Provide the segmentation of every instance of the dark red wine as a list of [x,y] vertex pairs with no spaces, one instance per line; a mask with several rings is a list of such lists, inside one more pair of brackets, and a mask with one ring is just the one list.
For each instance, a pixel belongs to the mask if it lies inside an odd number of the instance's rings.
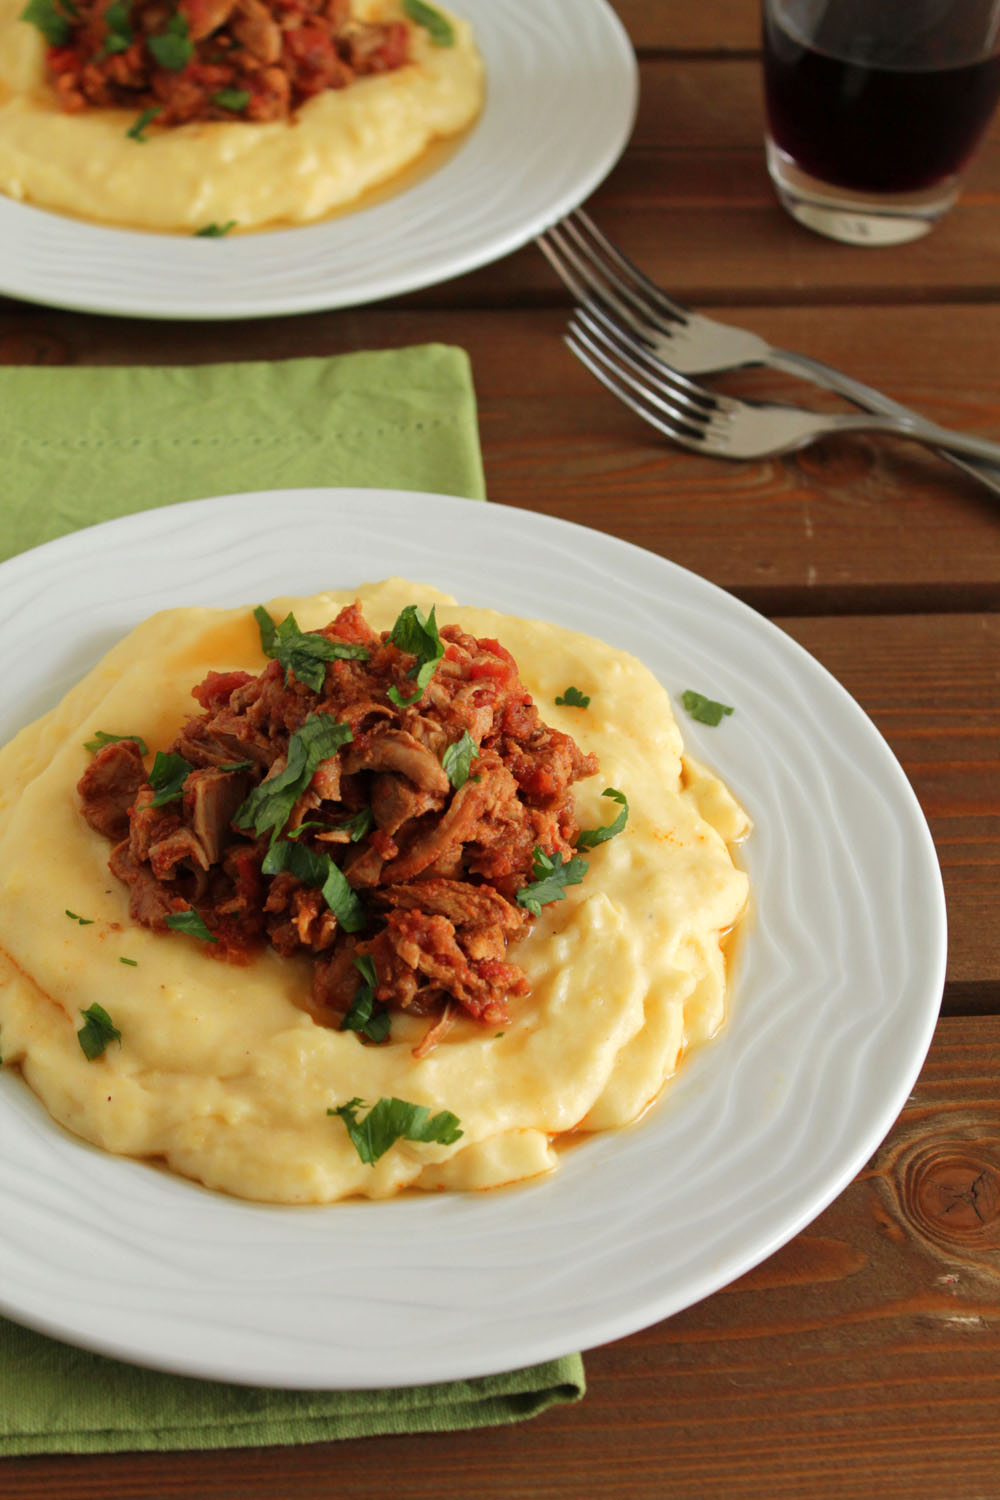
[[766,16],[764,28],[764,73],[766,102],[772,139],[801,169],[824,182],[866,192],[906,192],[930,187],[959,170],[973,151],[1000,97],[1000,57],[994,56],[974,64],[937,70],[892,69],[842,61],[811,48]]

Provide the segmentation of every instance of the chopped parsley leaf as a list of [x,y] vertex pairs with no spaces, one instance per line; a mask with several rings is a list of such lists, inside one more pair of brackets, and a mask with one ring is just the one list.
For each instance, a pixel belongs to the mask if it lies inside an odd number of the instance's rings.
[[83,747],[92,753],[96,753],[106,745],[130,740],[135,742],[142,756],[146,756],[149,752],[145,741],[139,735],[120,735],[98,730],[92,739],[85,742]]
[[340,869],[327,854],[315,852],[299,843],[284,839],[272,843],[261,866],[263,874],[270,875],[286,872],[290,873],[307,885],[319,889],[328,907],[346,932],[361,931],[366,925],[367,919],[360,901]]
[[35,26],[51,46],[63,46],[68,42],[71,30],[71,17],[75,12],[68,6],[57,5],[54,0],[30,0],[20,13],[19,19]]
[[330,714],[313,714],[308,717],[300,729],[290,736],[285,769],[276,776],[268,777],[255,788],[237,811],[233,822],[240,828],[252,828],[258,835],[271,830],[272,844],[288,820],[297,799],[307,787],[321,762],[333,756],[341,746],[351,741],[353,736],[350,726],[339,722]]
[[621,805],[622,810],[610,824],[593,829],[581,831],[576,841],[576,848],[588,850],[614,837],[623,831],[627,822],[629,811],[627,799],[623,793],[609,787],[601,795],[612,799]]
[[236,225],[238,221],[230,220],[222,224],[211,222],[194,232],[194,237],[213,238],[225,237]]
[[427,30],[432,44],[438,47],[451,47],[455,45],[455,31],[448,18],[424,0],[403,0],[403,10],[410,20]]
[[259,628],[262,648],[265,655],[278,661],[284,669],[286,686],[291,672],[316,693],[322,692],[325,680],[325,663],[336,659],[367,660],[370,654],[364,646],[332,640],[321,634],[301,632],[293,614],[289,613],[280,624],[275,625],[265,608],[259,605],[253,612]]
[[562,854],[547,855],[540,847],[535,846],[532,857],[532,867],[535,880],[521,888],[517,893],[516,902],[535,916],[539,916],[543,904],[565,899],[565,886],[581,883],[588,867],[587,862],[575,855],[565,862]]
[[710,699],[699,693],[691,690],[686,690],[682,695],[682,702],[685,709],[694,719],[711,726],[717,726],[724,715],[732,715],[734,708]]
[[145,134],[146,129],[162,111],[162,106],[151,106],[141,112],[130,128],[126,132],[127,137],[144,144],[147,138]]
[[155,794],[150,805],[158,808],[182,797],[185,779],[195,769],[185,758],[175,753],[157,751],[148,780]]
[[138,961],[120,955],[119,960],[121,964],[134,967],[138,967]]
[[194,45],[188,34],[188,24],[185,16],[176,10],[168,22],[164,33],[147,37],[146,42],[147,47],[157,63],[170,71],[179,72],[186,66],[194,54]]
[[65,915],[75,921],[80,925],[93,925],[94,919],[89,919],[79,915],[65,908]]
[[388,1011],[374,1012],[375,993],[377,978],[374,963],[369,955],[354,957],[354,964],[361,976],[361,982],[350,1007],[343,1017],[340,1030],[352,1030],[373,1042],[380,1043],[386,1040],[389,1034],[391,1019]]
[[393,1097],[381,1097],[362,1121],[357,1119],[356,1109],[366,1107],[364,1101],[356,1097],[346,1104],[327,1110],[327,1114],[340,1116],[362,1162],[372,1165],[398,1140],[451,1145],[462,1136],[459,1119],[452,1113],[444,1110],[430,1117],[428,1108]]
[[571,706],[587,708],[591,701],[590,696],[584,694],[577,688],[572,685],[566,688],[564,694],[556,696],[555,701],[556,705]]
[[85,1018],[85,1024],[77,1033],[80,1046],[88,1060],[92,1061],[102,1056],[110,1042],[117,1041],[121,1046],[121,1034],[112,1022],[108,1012],[96,1002],[87,1009],[80,1012]]
[[192,908],[183,911],[166,915],[165,920],[167,926],[173,930],[192,936],[204,941],[217,942],[218,938],[210,931],[200,914]]
[[347,831],[350,836],[351,842],[359,842],[374,825],[374,815],[370,807],[364,807],[336,826],[341,830]]
[[250,100],[250,92],[246,90],[223,88],[210,95],[210,101],[217,106],[232,112],[240,112],[245,110]]
[[133,39],[130,13],[131,9],[131,0],[113,0],[102,15],[108,31],[99,56],[116,54],[126,51]]
[[388,698],[399,707],[410,706],[421,698],[430,679],[445,654],[438,630],[434,605],[426,619],[417,605],[408,605],[400,612],[388,640],[403,651],[416,657],[416,662],[406,675],[410,679],[416,678],[416,692],[406,699],[394,685],[388,689]]
[[458,789],[468,780],[472,761],[478,757],[479,749],[466,729],[460,739],[448,745],[441,758],[442,767],[454,788]]

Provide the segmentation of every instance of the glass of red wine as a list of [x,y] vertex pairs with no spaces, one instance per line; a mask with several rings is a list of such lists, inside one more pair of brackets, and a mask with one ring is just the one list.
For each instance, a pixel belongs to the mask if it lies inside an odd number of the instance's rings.
[[763,0],[763,40],[768,169],[782,204],[798,221],[825,235],[854,244],[891,245],[915,239],[927,232],[958,197],[961,173],[980,140],[1000,97],[1000,0]]

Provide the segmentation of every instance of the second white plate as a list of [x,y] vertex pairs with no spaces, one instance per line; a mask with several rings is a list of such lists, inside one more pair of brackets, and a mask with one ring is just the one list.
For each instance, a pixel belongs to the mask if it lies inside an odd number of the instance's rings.
[[461,146],[439,169],[395,195],[312,226],[216,239],[142,233],[79,222],[0,196],[0,294],[83,311],[158,318],[227,319],[295,313],[355,305],[411,291],[467,272],[517,249],[588,196],[613,166],[630,135],[637,99],[636,59],[622,25],[605,0],[456,0],[455,8],[471,22],[487,69],[487,100],[483,114]]

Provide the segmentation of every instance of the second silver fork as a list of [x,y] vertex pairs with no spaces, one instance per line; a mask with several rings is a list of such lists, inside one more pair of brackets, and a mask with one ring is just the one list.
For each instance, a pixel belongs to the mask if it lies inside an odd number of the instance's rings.
[[[572,294],[610,334],[625,335],[672,371],[691,376],[761,366],[805,379],[820,388],[839,394],[861,409],[919,423],[925,421],[919,414],[860,381],[803,354],[776,348],[753,332],[690,311],[662,291],[610,241],[581,209],[548,228],[536,241]],[[938,449],[940,455],[1000,495],[1000,465]]]
[[611,334],[583,308],[572,317],[566,341],[572,351],[615,395],[666,436],[684,447],[732,460],[757,459],[794,451],[821,437],[839,433],[877,432],[940,447],[946,445],[959,451],[1000,462],[1000,445],[926,422],[872,413],[830,415],[781,404],[743,400],[715,392],[667,368],[621,334]]

